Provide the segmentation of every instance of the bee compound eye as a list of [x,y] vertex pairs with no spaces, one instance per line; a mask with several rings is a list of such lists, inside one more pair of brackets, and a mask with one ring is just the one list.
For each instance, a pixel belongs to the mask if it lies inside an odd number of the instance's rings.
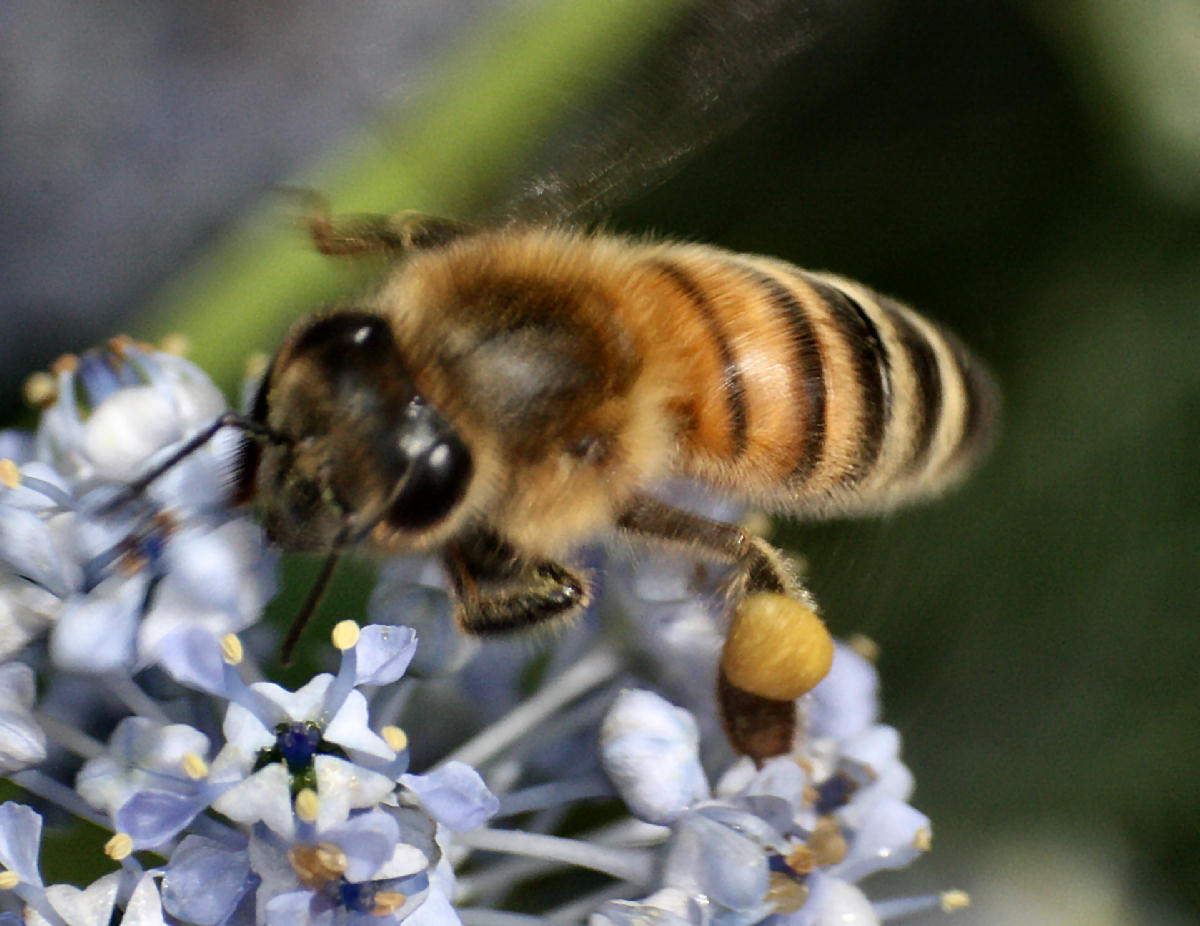
[[387,521],[392,527],[412,531],[428,529],[448,517],[465,495],[474,468],[469,448],[451,431],[428,445],[417,455],[411,458],[408,469],[398,492],[389,509]]

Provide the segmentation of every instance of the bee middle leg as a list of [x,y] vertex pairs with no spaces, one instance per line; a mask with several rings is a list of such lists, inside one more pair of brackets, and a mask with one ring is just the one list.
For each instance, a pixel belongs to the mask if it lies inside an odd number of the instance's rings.
[[392,215],[371,214],[334,217],[326,198],[314,190],[288,189],[301,199],[301,220],[319,253],[334,256],[355,256],[383,252],[402,252],[438,247],[472,230],[467,224],[412,211],[407,211]]
[[455,620],[464,631],[479,636],[491,636],[523,631],[578,612],[588,605],[589,597],[584,581],[556,561],[526,556],[489,530],[449,545],[442,556],[456,595]]
[[[618,527],[629,534],[658,542],[698,548],[732,564],[740,570],[732,588],[733,607],[738,607],[745,597],[761,591],[787,596],[813,607],[809,594],[792,576],[782,555],[763,539],[740,527],[708,519],[673,507],[649,496],[637,496],[617,518]],[[731,682],[722,665],[717,680],[717,698],[727,736],[735,749],[759,762],[790,751],[798,725],[795,701],[769,698],[744,690]]]

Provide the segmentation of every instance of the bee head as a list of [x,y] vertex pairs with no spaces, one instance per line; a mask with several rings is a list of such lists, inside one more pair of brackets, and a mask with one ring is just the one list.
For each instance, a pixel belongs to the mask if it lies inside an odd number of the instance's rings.
[[273,435],[265,445],[248,436],[240,452],[236,492],[241,500],[257,499],[269,537],[291,550],[329,550],[359,541],[381,522],[395,532],[418,534],[437,526],[453,512],[466,493],[473,469],[470,451],[451,426],[416,390],[386,319],[367,312],[344,312],[316,318],[293,335],[276,357],[261,384],[249,416]]

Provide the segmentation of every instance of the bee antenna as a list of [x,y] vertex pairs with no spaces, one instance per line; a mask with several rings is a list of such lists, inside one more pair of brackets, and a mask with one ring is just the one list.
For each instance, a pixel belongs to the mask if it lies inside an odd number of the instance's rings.
[[218,431],[225,427],[235,427],[253,436],[274,443],[286,443],[285,439],[262,423],[228,410],[219,416],[185,442],[163,461],[126,486],[121,493],[104,507],[105,513],[110,513],[140,495],[152,483],[212,439]]
[[[328,588],[340,558],[340,552],[336,546],[325,558],[320,572],[299,611],[293,619],[280,650],[280,661],[283,666],[290,665],[294,650],[308,623],[320,604]],[[344,532],[335,543],[341,544]]]

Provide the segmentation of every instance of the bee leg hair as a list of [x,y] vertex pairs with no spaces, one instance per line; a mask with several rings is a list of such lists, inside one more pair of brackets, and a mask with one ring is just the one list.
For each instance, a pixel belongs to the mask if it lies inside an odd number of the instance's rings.
[[[701,549],[738,567],[739,572],[731,591],[733,607],[745,596],[757,592],[773,592],[794,597],[809,604],[809,595],[790,573],[781,554],[761,538],[737,526],[711,520],[670,506],[654,498],[642,495],[634,498],[617,519],[618,528],[632,535],[664,543]],[[734,749],[761,764],[765,759],[791,751],[798,723],[795,701],[774,700],[740,689],[727,678],[724,669],[719,669],[717,698],[725,731]]]
[[443,556],[456,596],[455,620],[465,632],[480,636],[494,636],[531,629],[546,622],[578,612],[587,606],[589,597],[585,582],[564,566],[551,560],[526,556],[490,531],[482,531],[472,537],[449,544]]

